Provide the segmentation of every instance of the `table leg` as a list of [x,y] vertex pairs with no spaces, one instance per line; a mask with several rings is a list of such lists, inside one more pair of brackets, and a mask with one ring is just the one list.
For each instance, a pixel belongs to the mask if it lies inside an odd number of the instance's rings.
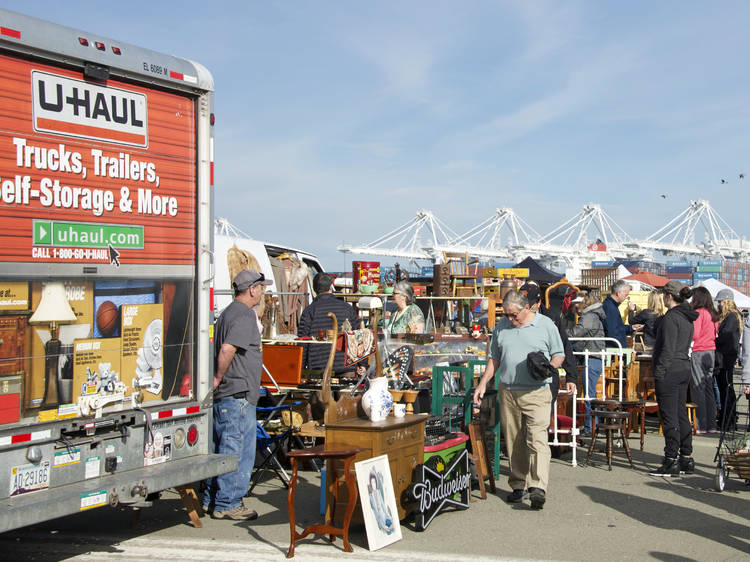
[[343,540],[344,550],[347,552],[354,552],[349,542],[348,536],[350,523],[352,518],[357,499],[357,490],[356,479],[351,473],[350,466],[355,457],[350,457],[346,459],[344,467],[345,473],[345,478],[348,494],[348,500],[343,525]]
[[[328,472],[326,475],[328,492],[327,496],[332,498],[331,504],[326,509],[326,525],[333,527],[335,519],[335,511],[338,495],[338,477],[336,469],[336,460],[332,459],[329,464],[330,470],[330,481],[328,478]],[[335,535],[331,534],[329,538],[331,542],[335,542]]]
[[626,437],[624,437],[623,440],[623,445],[629,461],[631,468],[633,468],[633,463],[632,456],[628,442]]
[[640,408],[640,451],[644,451],[645,428],[645,405]]
[[290,523],[290,545],[286,557],[289,558],[294,557],[295,543],[297,537],[295,521],[295,517],[294,500],[296,488],[298,471],[298,459],[294,457],[291,457],[292,471],[292,476],[289,483],[288,494],[288,511]]

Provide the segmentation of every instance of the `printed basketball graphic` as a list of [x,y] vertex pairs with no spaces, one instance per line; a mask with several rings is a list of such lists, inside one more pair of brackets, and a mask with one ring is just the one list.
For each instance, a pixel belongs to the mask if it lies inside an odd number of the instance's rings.
[[119,311],[116,305],[110,301],[105,301],[98,307],[96,318],[97,326],[101,334],[105,337],[111,337],[118,325],[119,315]]

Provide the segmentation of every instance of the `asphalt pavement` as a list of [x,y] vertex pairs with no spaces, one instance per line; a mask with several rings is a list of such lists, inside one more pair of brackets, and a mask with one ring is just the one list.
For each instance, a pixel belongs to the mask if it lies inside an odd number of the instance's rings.
[[[664,442],[651,421],[643,452],[639,451],[636,433],[630,441],[635,467],[631,468],[623,454],[615,454],[612,472],[608,470],[603,452],[595,453],[590,466],[571,466],[570,452],[552,461],[547,503],[542,511],[531,511],[528,501],[514,505],[505,504],[507,464],[502,460],[497,494],[482,500],[474,489],[469,509],[440,513],[423,533],[402,523],[402,540],[370,553],[364,527],[353,527],[350,538],[355,552],[344,553],[339,539],[332,545],[322,537],[309,537],[297,543],[295,559],[302,560],[500,560],[750,560],[750,487],[733,472],[721,494],[714,489],[718,435],[694,436],[695,473],[677,478],[650,477],[648,471],[660,465]],[[284,560],[289,543],[286,489],[275,479],[261,483],[247,502],[261,514],[255,522],[203,519],[204,527],[196,530],[189,524],[177,492],[167,491],[153,507],[142,510],[136,520],[131,509],[103,508],[0,535],[4,560],[106,560],[110,559],[207,560]],[[319,475],[311,471],[301,473],[296,505],[298,528],[318,521]],[[579,449],[579,463],[585,459],[585,449]]]

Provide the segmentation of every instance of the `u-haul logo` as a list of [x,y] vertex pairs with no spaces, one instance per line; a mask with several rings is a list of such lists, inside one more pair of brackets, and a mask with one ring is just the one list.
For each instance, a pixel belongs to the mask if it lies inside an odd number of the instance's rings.
[[117,88],[101,86],[83,81],[39,71],[33,69],[32,75],[33,119],[35,131],[71,136],[139,147],[148,147],[147,95]]

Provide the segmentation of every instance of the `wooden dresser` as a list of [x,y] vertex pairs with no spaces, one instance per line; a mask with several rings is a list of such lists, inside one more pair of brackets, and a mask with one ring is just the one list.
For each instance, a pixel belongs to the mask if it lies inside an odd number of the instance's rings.
[[[398,507],[399,519],[403,519],[407,512],[402,496],[412,481],[415,466],[424,463],[424,427],[428,414],[416,414],[398,418],[390,416],[380,422],[372,422],[367,419],[359,418],[345,419],[326,424],[325,448],[330,450],[350,448],[365,449],[355,457],[355,462],[386,454],[388,455],[393,487]],[[346,493],[342,489],[336,507],[337,518],[345,512]],[[353,521],[362,521],[361,509],[355,509]]]

